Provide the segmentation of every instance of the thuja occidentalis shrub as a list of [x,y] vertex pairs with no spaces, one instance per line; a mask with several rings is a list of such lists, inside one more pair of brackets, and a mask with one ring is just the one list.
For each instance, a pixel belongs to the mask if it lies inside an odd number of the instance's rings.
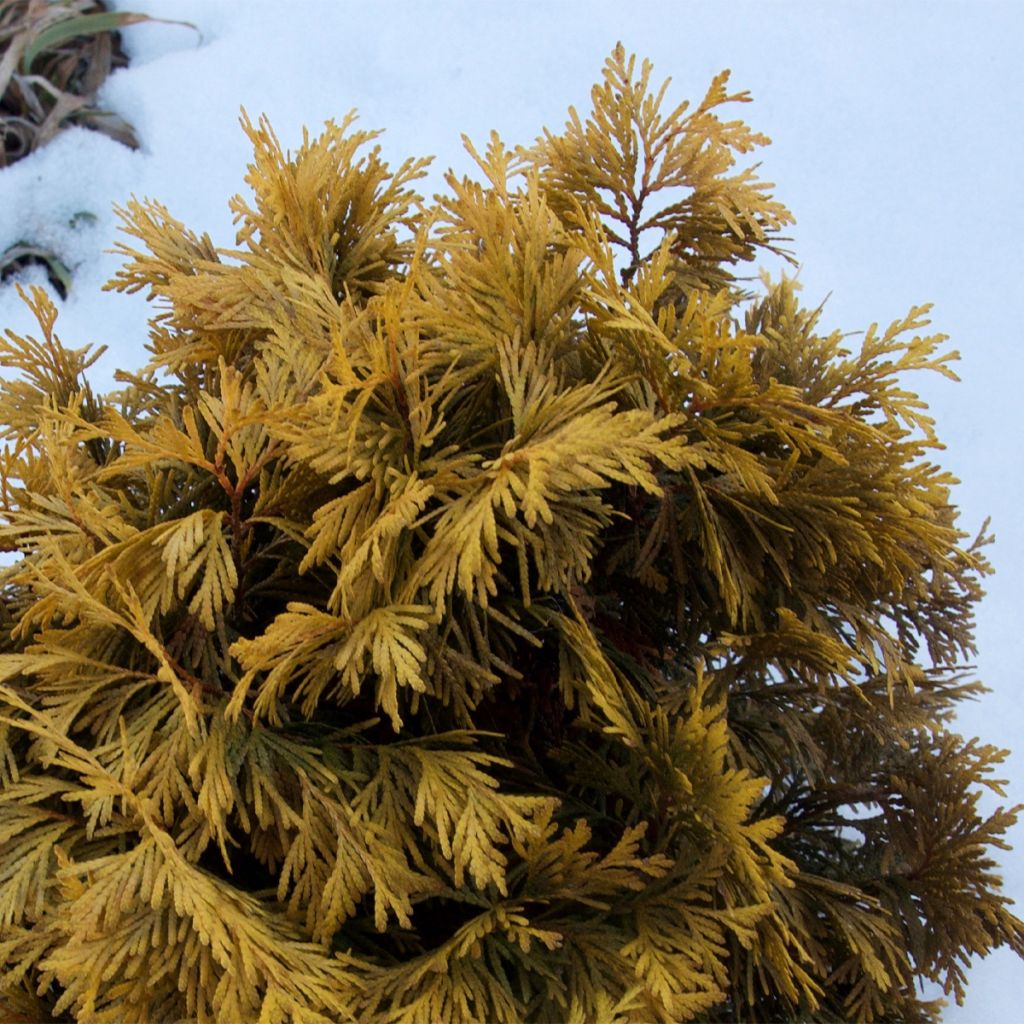
[[593,95],[593,111],[527,147],[472,149],[480,180],[447,175],[447,192],[428,204],[413,191],[425,160],[390,169],[351,117],[285,153],[266,121],[242,123],[254,146],[249,199],[233,198],[238,250],[220,251],[153,201],[128,203],[117,291],[146,291],[155,302],[146,368],[119,374],[120,391],[97,397],[85,375],[97,353],[60,344],[46,293],[32,290],[40,338],[5,337],[2,393],[3,625],[0,653],[0,953],[4,1018],[101,1022],[593,1022],[937,1020],[940,1005],[917,994],[923,979],[962,999],[970,957],[1004,944],[1024,953],[1024,924],[1010,913],[993,858],[1017,812],[980,813],[978,799],[1005,753],[953,731],[955,706],[981,689],[968,670],[988,536],[960,530],[932,419],[903,379],[914,370],[951,374],[943,336],[925,333],[927,306],[859,338],[824,330],[785,277],[746,291],[739,269],[779,248],[790,214],[741,158],[768,140],[721,113],[746,98],[718,75],[700,103],[670,108],[643,65],[616,48]]

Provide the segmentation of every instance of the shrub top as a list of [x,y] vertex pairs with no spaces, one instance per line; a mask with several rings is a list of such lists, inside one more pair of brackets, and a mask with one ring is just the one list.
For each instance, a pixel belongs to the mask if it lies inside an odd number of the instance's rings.
[[744,292],[738,269],[779,246],[790,215],[740,157],[768,140],[720,113],[746,98],[718,75],[700,104],[671,109],[620,46],[609,59],[590,114],[513,151],[492,135],[476,181],[447,176],[447,193],[428,205],[414,191],[424,160],[390,170],[351,116],[285,154],[266,121],[242,123],[254,146],[250,200],[234,197],[239,250],[219,251],[152,200],[127,204],[125,265],[110,286],[154,298],[148,367],[119,375],[123,391],[97,398],[83,377],[95,354],[61,346],[44,292],[31,293],[43,340],[6,335],[0,362],[21,376],[2,384],[2,545],[19,557],[4,573],[0,761],[0,1003],[91,1022],[165,1019],[365,1022],[932,1019],[937,1007],[915,997],[914,978],[934,978],[961,997],[966,956],[1005,943],[1024,952],[1024,927],[1007,909],[990,855],[1015,813],[978,816],[978,788],[1004,754],[947,730],[954,703],[980,689],[964,675],[985,558],[957,526],[949,476],[928,459],[940,445],[923,403],[900,382],[911,369],[953,374],[922,306],[848,350],[843,334],[823,334],[787,279]]

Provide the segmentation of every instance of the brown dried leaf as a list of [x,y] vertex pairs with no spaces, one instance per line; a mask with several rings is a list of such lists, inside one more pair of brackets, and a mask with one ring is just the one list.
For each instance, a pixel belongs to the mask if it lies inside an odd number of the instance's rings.
[[0,121],[0,168],[4,167],[27,155],[32,150],[37,128],[31,121],[20,117],[2,117]]
[[73,118],[76,123],[100,132],[133,150],[138,149],[140,144],[132,126],[116,113],[92,108],[86,108],[77,112]]
[[139,144],[132,127],[118,115],[95,107],[96,93],[113,68],[127,66],[127,58],[116,39],[118,28],[147,21],[181,25],[197,30],[191,23],[157,18],[131,12],[108,11],[100,0],[0,0],[0,144],[0,167],[7,166],[50,141],[67,123],[75,123],[103,133],[118,142],[136,149]]

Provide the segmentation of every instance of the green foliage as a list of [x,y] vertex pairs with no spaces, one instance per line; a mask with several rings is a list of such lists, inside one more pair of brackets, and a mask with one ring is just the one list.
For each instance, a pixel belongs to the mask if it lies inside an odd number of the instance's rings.
[[122,391],[96,398],[83,377],[95,354],[61,346],[44,292],[30,295],[43,338],[2,342],[2,521],[4,620],[0,656],[0,1003],[8,1019],[108,1022],[592,1022],[937,1020],[938,1008],[914,994],[923,978],[962,998],[968,959],[1004,944],[1024,954],[1024,925],[1009,912],[992,857],[1017,812],[982,816],[977,798],[1005,754],[950,731],[953,709],[982,688],[967,675],[986,536],[967,544],[949,496],[953,480],[929,460],[939,443],[922,402],[901,383],[910,370],[952,371],[923,307],[847,349],[846,335],[822,333],[786,278],[745,293],[735,271],[777,246],[790,214],[736,157],[767,141],[721,113],[738,100],[719,75],[700,104],[663,112],[664,95],[620,48],[610,57],[590,115],[513,152],[493,136],[475,181],[447,175],[447,193],[429,206],[413,190],[422,160],[391,170],[350,118],[285,154],[267,123],[242,122],[255,147],[251,203],[235,198],[239,250],[220,251],[153,201],[127,205],[125,266],[110,286],[156,299],[148,367],[121,375]]

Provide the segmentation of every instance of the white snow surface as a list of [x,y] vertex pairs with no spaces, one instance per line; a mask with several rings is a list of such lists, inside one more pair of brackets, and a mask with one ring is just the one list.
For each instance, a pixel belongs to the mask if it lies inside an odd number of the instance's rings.
[[[759,153],[763,174],[798,218],[791,246],[800,260],[805,303],[816,304],[829,294],[824,326],[854,331],[901,316],[914,303],[934,300],[933,322],[962,354],[959,385],[918,377],[909,382],[927,397],[948,447],[940,461],[964,481],[956,493],[963,528],[973,533],[990,514],[998,543],[988,550],[997,570],[978,618],[978,674],[994,691],[960,713],[962,732],[1017,751],[1006,764],[1007,801],[985,797],[985,807],[1024,802],[1024,716],[1018,686],[1019,597],[1024,561],[1020,401],[1024,370],[1019,312],[1024,215],[1018,192],[1024,157],[1024,72],[1018,50],[1024,34],[1024,6],[1018,2],[714,0],[587,0],[360,3],[344,0],[118,0],[112,6],[195,23],[200,31],[160,23],[129,28],[123,36],[132,62],[105,83],[100,101],[134,125],[142,147],[135,153],[90,130],[73,129],[0,175],[0,252],[19,239],[53,247],[74,272],[73,287],[60,306],[59,333],[68,345],[105,344],[110,350],[91,373],[97,391],[111,387],[115,368],[138,369],[144,362],[149,310],[143,298],[100,291],[120,263],[109,251],[119,235],[112,208],[134,195],[159,199],[180,221],[226,248],[235,243],[227,199],[240,190],[251,149],[238,124],[240,109],[268,115],[284,146],[295,148],[303,132],[358,108],[361,127],[386,129],[382,149],[395,165],[407,156],[436,155],[425,193],[441,190],[443,170],[471,171],[459,134],[484,144],[492,127],[508,143],[531,142],[544,127],[561,128],[569,103],[588,111],[589,91],[615,41],[654,61],[656,81],[671,74],[670,99],[698,99],[717,70],[733,68],[732,86],[752,90],[755,102],[736,113],[775,141]],[[1024,964],[1004,951],[975,963],[966,1005],[946,1010],[947,1022],[1020,1021]],[[33,322],[10,284],[0,287],[0,327],[33,333]],[[1024,825],[1010,837],[1018,849],[1002,854],[1007,891],[1022,903]]]

